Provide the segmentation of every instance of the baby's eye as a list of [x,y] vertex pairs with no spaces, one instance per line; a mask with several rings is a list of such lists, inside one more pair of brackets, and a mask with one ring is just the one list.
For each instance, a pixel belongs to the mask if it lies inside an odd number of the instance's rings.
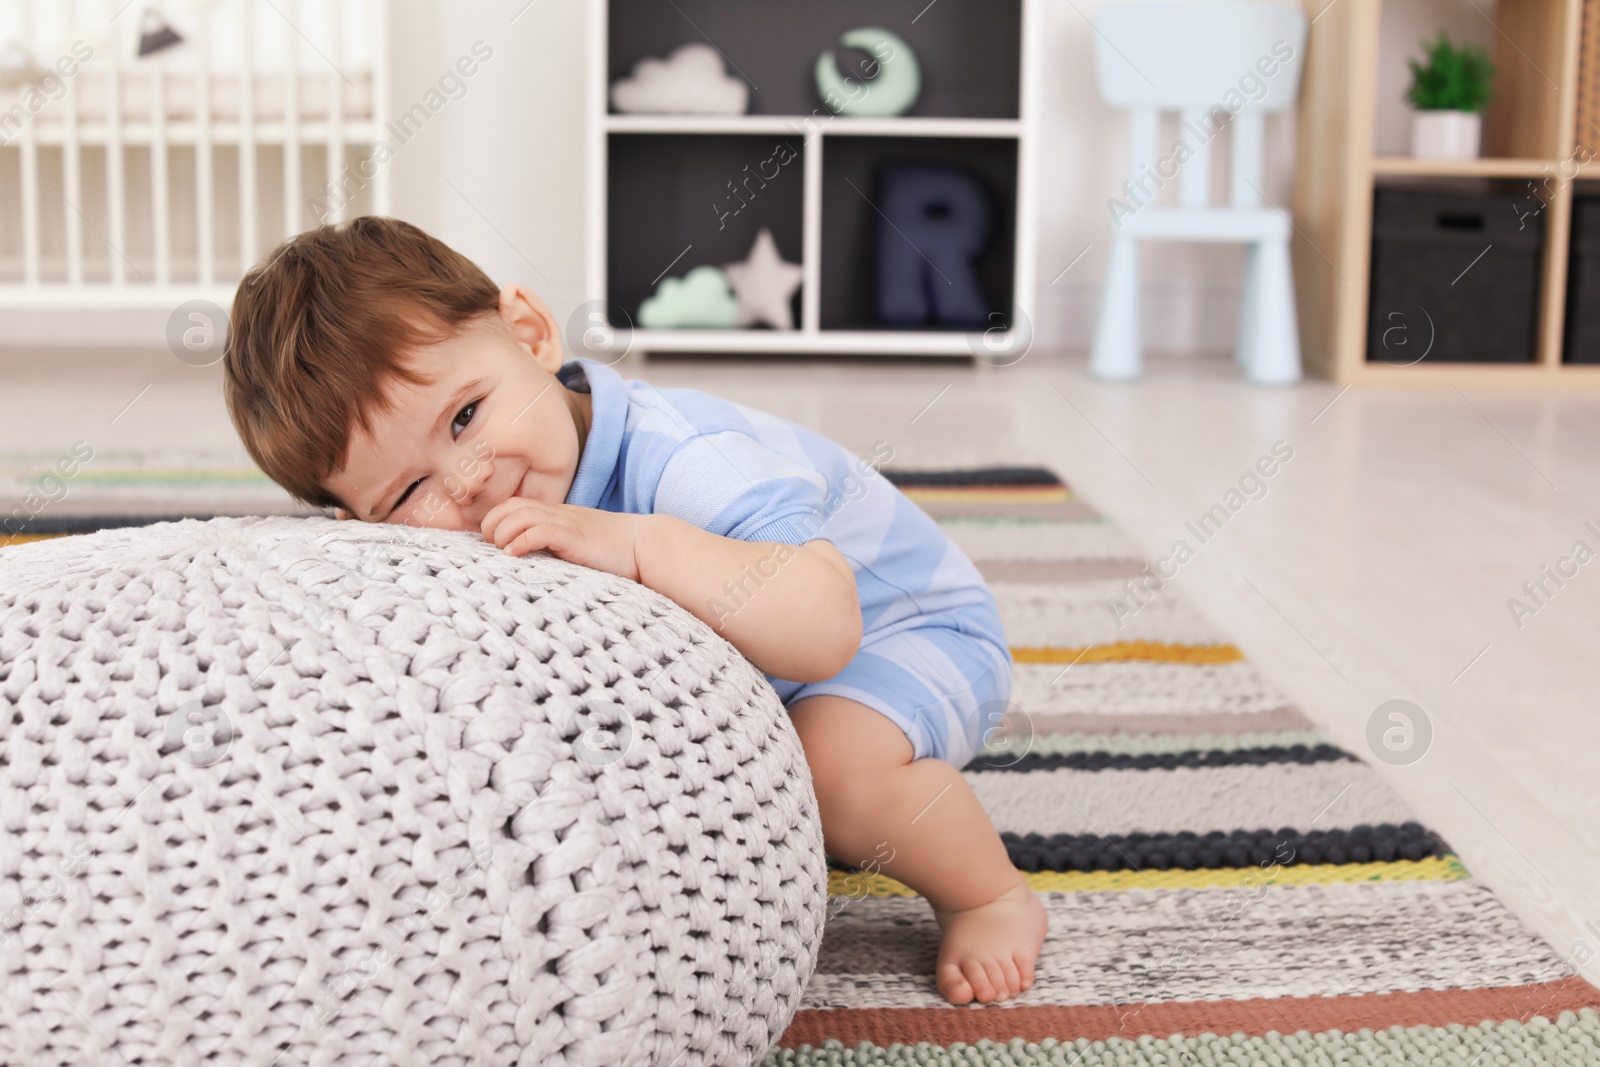
[[[470,424],[477,405],[482,401],[473,401],[461,409],[452,423],[452,430],[459,424],[464,431],[466,424]],[[465,422],[463,422],[463,416],[465,416]]]
[[408,486],[398,498],[390,510],[390,514],[394,514],[404,502],[411,494],[414,489],[424,480],[419,478]]

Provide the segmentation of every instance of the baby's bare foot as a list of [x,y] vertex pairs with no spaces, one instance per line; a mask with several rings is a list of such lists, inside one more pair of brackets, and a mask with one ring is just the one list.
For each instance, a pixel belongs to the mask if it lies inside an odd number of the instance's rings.
[[943,932],[936,971],[936,983],[941,995],[954,1004],[1003,1000],[1030,988],[1034,979],[1034,968],[1048,925],[1045,909],[1019,871],[1017,884],[988,903],[962,910],[934,911]]

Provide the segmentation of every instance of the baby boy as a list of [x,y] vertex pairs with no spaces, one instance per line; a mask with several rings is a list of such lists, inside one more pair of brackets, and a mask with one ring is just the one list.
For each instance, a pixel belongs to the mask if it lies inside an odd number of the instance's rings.
[[1047,917],[962,774],[1011,690],[1011,659],[993,598],[977,570],[934,521],[870,466],[814,431],[694,389],[657,389],[590,360],[565,360],[562,334],[546,305],[523,284],[498,288],[472,262],[410,224],[372,216],[305,232],[282,245],[243,279],[235,295],[225,350],[225,396],[231,419],[257,465],[296,499],[362,521],[474,531],[513,556],[538,551],[643,583],[708,623],[766,675],[791,715],[812,774],[828,854],[904,882],[929,901],[943,932],[934,981],[953,1004],[1005,1000],[1031,987]]

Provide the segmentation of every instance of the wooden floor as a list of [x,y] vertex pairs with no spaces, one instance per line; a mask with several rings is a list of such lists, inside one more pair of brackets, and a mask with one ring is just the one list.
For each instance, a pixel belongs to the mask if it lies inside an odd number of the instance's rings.
[[[885,440],[899,466],[1042,463],[1056,470],[1090,502],[1118,520],[1154,560],[1181,538],[1199,545],[1188,528],[1281,440],[1294,454],[1178,571],[1168,587],[1192,600],[1344,747],[1370,755],[1369,724],[1380,705],[1400,698],[1420,706],[1433,736],[1420,760],[1374,764],[1485,880],[1562,953],[1595,958],[1582,970],[1600,982],[1600,534],[1600,392],[1336,386],[1316,381],[1289,388],[1249,388],[1228,358],[1156,358],[1138,385],[1104,385],[1088,380],[1082,357],[1035,352],[1010,368],[954,366],[936,362],[626,361],[617,369],[664,386],[696,386],[809,425],[863,455]],[[220,394],[220,367],[192,369],[161,353],[115,359],[42,351],[0,353],[4,403],[0,450],[66,450],[80,437],[100,448],[238,449]],[[1592,550],[1562,586],[1546,576],[1581,540]],[[1534,610],[1515,618],[1507,603],[1516,596]],[[1543,579],[1545,590],[1533,601],[1522,587]]]

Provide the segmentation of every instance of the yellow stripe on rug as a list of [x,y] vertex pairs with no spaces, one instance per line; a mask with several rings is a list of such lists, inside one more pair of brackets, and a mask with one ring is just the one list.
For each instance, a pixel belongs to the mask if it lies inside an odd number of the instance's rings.
[[1145,641],[1127,641],[1083,647],[1011,647],[1013,661],[1018,664],[1056,664],[1122,662],[1136,661],[1166,663],[1216,664],[1242,661],[1245,657],[1237,647],[1229,644],[1193,645]]
[[67,532],[32,534],[14,534],[0,536],[0,549],[12,545],[63,537],[73,535]]
[[[1025,874],[1032,892],[1087,892],[1161,889],[1186,889],[1380,882],[1467,880],[1471,875],[1454,854],[1415,861],[1407,860],[1358,864],[1300,864],[1278,867],[1269,874],[1259,867],[1188,870],[1044,871]],[[828,874],[828,895],[846,897],[915,897],[919,895],[899,881],[883,875],[830,870]]]

